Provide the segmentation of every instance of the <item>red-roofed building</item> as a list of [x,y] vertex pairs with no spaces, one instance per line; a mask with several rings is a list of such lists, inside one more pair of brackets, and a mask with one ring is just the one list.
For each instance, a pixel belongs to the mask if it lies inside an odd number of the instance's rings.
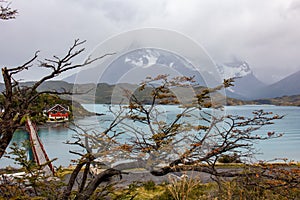
[[68,109],[64,107],[59,104],[57,104],[48,110],[46,112],[48,116],[48,121],[51,122],[61,122],[68,121],[69,119],[70,112],[68,107]]

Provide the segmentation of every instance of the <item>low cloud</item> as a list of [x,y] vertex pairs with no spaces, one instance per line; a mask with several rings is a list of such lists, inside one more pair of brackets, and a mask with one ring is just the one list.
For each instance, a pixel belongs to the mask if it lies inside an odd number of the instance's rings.
[[[204,1],[193,0],[189,1],[173,0],[147,0],[143,1],[133,0],[105,0],[101,1],[91,0],[81,1],[75,0],[55,0],[49,1],[27,0],[15,0],[11,5],[18,9],[20,14],[15,20],[0,23],[1,34],[0,41],[1,46],[0,51],[1,59],[0,64],[7,66],[17,65],[28,59],[37,49],[42,51],[41,56],[49,56],[53,54],[62,54],[72,43],[75,38],[88,39],[87,49],[91,51],[95,46],[109,37],[122,32],[143,27],[153,27],[164,28],[178,31],[190,37],[202,45],[216,62],[226,62],[236,57],[247,61],[257,76],[265,82],[273,82],[300,69],[300,37],[300,1],[287,0],[283,1],[279,0],[244,0],[238,1],[234,0],[220,1],[216,0]],[[36,69],[36,73],[26,75],[24,78],[32,79],[42,72]]]

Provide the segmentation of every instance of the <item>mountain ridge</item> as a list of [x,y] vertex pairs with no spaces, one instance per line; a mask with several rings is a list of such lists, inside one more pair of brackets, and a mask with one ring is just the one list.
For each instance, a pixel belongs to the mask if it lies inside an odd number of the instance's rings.
[[300,70],[284,78],[279,81],[268,86],[257,92],[260,97],[270,98],[273,98],[283,96],[289,95],[288,96],[300,94]]
[[[177,76],[185,76],[194,77],[194,79],[199,85],[213,87],[219,85],[223,79],[235,77],[235,81],[234,86],[226,89],[226,95],[229,97],[245,100],[249,100],[278,97],[286,95],[295,95],[300,94],[300,86],[299,82],[300,78],[300,70],[289,76],[273,84],[268,85],[259,80],[252,71],[250,66],[247,62],[236,58],[229,62],[223,63],[218,63],[211,67],[203,67],[203,71],[199,68],[195,68],[189,61],[176,54],[162,49],[144,48],[140,49],[136,49],[117,58],[104,69],[100,68],[104,66],[96,66],[84,69],[78,73],[73,74],[61,80],[71,84],[93,84],[106,83],[112,85],[129,83],[130,84],[138,84],[145,80],[147,76],[155,77],[161,74],[168,74],[172,77]],[[64,84],[63,88],[69,88],[72,86]],[[5,88],[0,83],[0,89]],[[45,89],[46,85],[40,87]],[[59,86],[55,87],[60,91]]]
[[[62,81],[50,81],[46,82],[38,88],[38,91],[43,91],[47,90],[54,91],[72,91],[84,94],[73,95],[72,97],[64,95],[63,98],[69,99],[74,98],[74,100],[83,103],[92,103],[107,104],[114,103],[119,104],[124,98],[124,89],[128,89],[134,91],[138,88],[138,85],[130,84],[119,84],[113,85],[105,83],[93,84],[73,84]],[[263,98],[252,100],[244,100],[233,98],[227,96],[226,101],[227,101],[226,105],[240,105],[253,104],[258,105],[264,104],[286,106],[300,106],[300,93],[297,95],[285,96],[273,98]],[[149,95],[151,91],[148,88],[141,93],[139,95],[143,102],[147,102],[147,98],[150,98]],[[33,82],[27,82],[20,85],[29,85],[33,84]],[[0,86],[4,84],[1,82]]]
[[251,70],[250,66],[247,62],[236,59],[234,61],[221,64],[216,64],[215,69],[209,68],[204,68],[207,70],[200,71],[189,62],[179,55],[160,49],[144,48],[132,51],[115,59],[103,72],[102,74],[97,74],[99,70],[96,67],[80,71],[80,73],[71,75],[62,80],[73,83],[86,83],[93,80],[96,83],[104,82],[109,84],[124,83],[138,84],[147,76],[155,77],[160,74],[168,74],[171,76],[193,76],[195,81],[201,85],[213,87],[220,84],[220,80],[216,80],[221,78],[223,79],[235,77],[239,77],[236,81],[236,85],[227,91],[230,97],[238,97],[244,99],[250,99],[254,96],[253,93],[266,86],[262,82],[258,80]]

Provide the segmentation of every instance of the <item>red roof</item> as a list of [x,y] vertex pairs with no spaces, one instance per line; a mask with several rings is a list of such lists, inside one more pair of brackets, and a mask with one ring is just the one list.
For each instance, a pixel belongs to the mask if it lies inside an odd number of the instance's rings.
[[49,113],[49,116],[54,117],[67,117],[70,115],[67,113],[63,113],[57,112],[59,113]]

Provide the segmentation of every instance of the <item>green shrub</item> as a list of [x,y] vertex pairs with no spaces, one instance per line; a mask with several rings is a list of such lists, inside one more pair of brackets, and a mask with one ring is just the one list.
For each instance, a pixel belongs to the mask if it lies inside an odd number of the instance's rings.
[[218,162],[223,163],[241,163],[241,161],[239,157],[235,152],[233,155],[222,155],[218,160]]
[[154,191],[156,189],[156,185],[154,181],[150,180],[151,181],[148,181],[144,183],[143,184],[144,189],[147,191]]

